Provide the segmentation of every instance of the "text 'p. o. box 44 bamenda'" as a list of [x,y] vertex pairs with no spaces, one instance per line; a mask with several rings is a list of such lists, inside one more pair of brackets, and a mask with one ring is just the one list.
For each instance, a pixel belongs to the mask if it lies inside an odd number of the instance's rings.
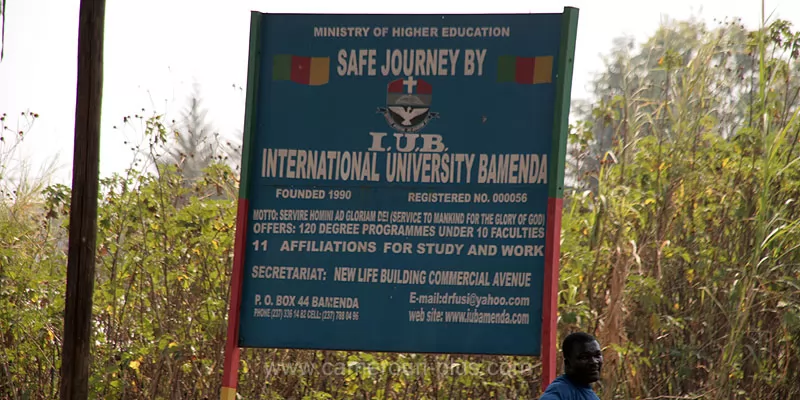
[[[578,9],[566,8],[563,13],[474,15],[352,15],[252,14],[246,114],[226,369],[236,368],[239,347],[547,356],[554,337],[559,235],[566,138]],[[227,370],[225,387],[235,387],[235,378]]]

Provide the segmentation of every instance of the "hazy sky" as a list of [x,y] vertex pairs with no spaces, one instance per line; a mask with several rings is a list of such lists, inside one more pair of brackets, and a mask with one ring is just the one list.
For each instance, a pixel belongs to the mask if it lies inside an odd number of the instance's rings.
[[[111,129],[121,124],[123,116],[148,111],[176,113],[182,109],[195,81],[200,84],[209,119],[222,135],[239,134],[243,124],[244,96],[242,89],[246,83],[250,11],[310,13],[499,13],[562,12],[564,5],[580,8],[573,92],[573,99],[587,97],[587,84],[593,73],[602,69],[601,54],[607,52],[614,38],[630,34],[640,41],[653,32],[664,18],[686,18],[694,14],[710,22],[714,18],[741,17],[747,27],[757,27],[762,3],[755,0],[709,0],[696,2],[691,0],[650,1],[634,0],[556,0],[546,1],[496,0],[477,2],[447,0],[363,1],[304,1],[230,0],[226,2],[194,0],[107,0],[105,42],[105,58],[101,145],[101,176],[129,166],[132,154],[122,142],[127,139],[124,131]],[[20,113],[28,110],[41,114],[25,143],[21,156],[40,163],[57,155],[61,168],[56,181],[70,185],[74,127],[77,39],[79,0],[9,0],[6,24],[5,58],[0,64],[0,114],[6,112],[13,129]],[[800,25],[800,0],[771,0],[766,3],[766,12]],[[128,138],[138,139],[139,132],[127,130]]]

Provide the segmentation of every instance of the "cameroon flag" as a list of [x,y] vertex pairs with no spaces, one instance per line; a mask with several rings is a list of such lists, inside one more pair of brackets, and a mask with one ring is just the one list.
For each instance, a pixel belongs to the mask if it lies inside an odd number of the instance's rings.
[[289,80],[300,84],[317,86],[326,84],[329,80],[330,57],[311,57],[281,54],[273,56],[273,81],[285,81]]
[[552,83],[553,56],[526,57],[512,56],[500,56],[498,62],[498,82],[515,82],[521,84],[533,84]]

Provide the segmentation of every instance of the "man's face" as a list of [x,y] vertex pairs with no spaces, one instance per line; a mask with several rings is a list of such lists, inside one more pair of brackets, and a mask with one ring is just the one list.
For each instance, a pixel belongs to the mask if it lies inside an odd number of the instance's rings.
[[599,343],[595,341],[584,343],[575,343],[570,357],[566,360],[567,372],[570,376],[584,384],[589,384],[599,380],[603,361],[602,352]]

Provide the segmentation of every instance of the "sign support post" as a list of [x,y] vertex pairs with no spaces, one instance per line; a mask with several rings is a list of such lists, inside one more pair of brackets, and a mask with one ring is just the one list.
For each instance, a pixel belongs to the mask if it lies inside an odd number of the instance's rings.
[[556,94],[553,130],[552,156],[551,160],[549,196],[547,210],[549,223],[546,233],[545,272],[543,293],[542,326],[542,348],[541,352],[542,368],[542,392],[556,378],[557,364],[557,318],[561,225],[563,202],[563,191],[569,124],[569,116],[577,26],[579,9],[570,7],[566,7],[562,16],[561,37],[556,84]]
[[236,392],[240,357],[239,340],[239,331],[241,300],[241,289],[244,271],[245,246],[247,238],[247,226],[249,207],[247,195],[249,188],[251,170],[250,165],[253,138],[255,105],[259,86],[259,70],[261,62],[261,50],[262,20],[257,12],[251,12],[251,23],[247,81],[241,170],[239,194],[237,208],[236,234],[234,248],[234,259],[231,277],[227,335],[225,349],[225,356],[223,366],[223,377],[221,393],[221,400],[236,400]]
[[560,14],[432,15],[265,14],[252,11],[242,163],[221,400],[236,399],[240,347],[263,348],[539,356],[542,361],[542,389],[555,379],[559,252],[570,94],[579,10],[568,7]]

